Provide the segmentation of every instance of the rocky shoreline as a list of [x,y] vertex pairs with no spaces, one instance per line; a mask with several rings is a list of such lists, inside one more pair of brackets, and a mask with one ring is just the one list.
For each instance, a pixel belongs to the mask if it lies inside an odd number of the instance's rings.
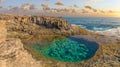
[[39,16],[14,16],[8,15],[2,16],[1,14],[0,19],[0,20],[4,20],[6,23],[7,30],[8,32],[13,34],[14,33],[21,32],[17,34],[20,35],[21,38],[23,36],[19,34],[22,34],[22,32],[25,36],[25,34],[29,36],[34,35],[32,36],[39,35],[62,35],[66,36],[80,34],[80,35],[83,34],[90,34],[90,32],[86,30],[83,30],[85,29],[79,27],[73,26],[63,19],[64,18],[59,17],[55,17],[43,16],[45,17]]
[[[62,18],[61,17],[55,18],[57,17],[50,17],[44,16],[46,17],[38,16],[27,16],[9,15],[0,15],[0,67],[119,67],[120,65],[120,39],[117,39],[113,37],[110,37],[98,34],[85,30],[82,28],[75,26],[73,26],[66,21]],[[95,41],[98,43],[99,43],[99,48],[95,56],[88,60],[82,62],[76,63],[70,63],[55,61],[50,60],[39,56],[40,59],[37,59],[33,57],[34,53],[33,55],[29,50],[30,48],[25,47],[25,41],[30,41],[37,40],[41,41],[44,39],[52,40],[54,38],[59,36],[69,36],[80,37],[84,38],[88,40]],[[45,36],[48,36],[52,39],[50,39]],[[76,35],[78,36],[73,36]]]

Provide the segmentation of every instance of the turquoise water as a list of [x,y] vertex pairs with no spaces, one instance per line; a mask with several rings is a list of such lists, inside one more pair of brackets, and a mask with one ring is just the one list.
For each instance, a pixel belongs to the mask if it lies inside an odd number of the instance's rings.
[[32,46],[33,49],[47,58],[50,59],[61,61],[66,62],[78,62],[89,59],[90,58],[93,56],[94,56],[95,53],[98,48],[98,44],[97,43],[88,41],[80,38],[80,39],[72,37],[68,37],[70,38],[57,38],[55,39],[45,47],[40,46],[40,45],[39,43],[35,44],[34,42],[34,46]]

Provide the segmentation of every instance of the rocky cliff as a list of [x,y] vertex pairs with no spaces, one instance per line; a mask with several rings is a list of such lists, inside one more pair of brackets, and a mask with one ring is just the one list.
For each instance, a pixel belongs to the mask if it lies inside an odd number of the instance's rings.
[[23,47],[23,45],[19,39],[8,39],[4,42],[0,43],[0,67],[42,67],[42,63],[41,65],[40,61],[37,61],[31,57],[33,56],[27,52]]
[[41,67],[41,63],[39,62],[38,62],[32,58],[32,54],[31,56],[23,47],[23,44],[22,44],[20,39],[12,38],[6,38],[7,36],[7,31],[5,22],[2,20],[0,20],[0,67],[31,67],[29,66],[35,67],[33,66],[37,67]]
[[55,17],[43,16],[45,17],[39,16],[20,16],[14,15],[16,16],[12,15],[0,15],[0,20],[4,20],[6,23],[7,27],[7,31],[8,31],[10,35],[12,34],[16,35],[16,37],[22,38],[39,35],[65,35],[65,36],[77,34],[86,34],[90,33],[88,31],[83,29],[79,27],[73,26],[63,19],[64,18],[59,17]]
[[[68,23],[68,22],[61,18],[50,17],[32,16],[26,16],[8,15],[0,15],[0,67],[119,67],[120,65],[120,39],[119,39],[112,37],[108,37],[101,35],[95,34],[85,30],[79,27],[73,26]],[[96,55],[92,58],[88,60],[82,62],[74,63],[68,63],[56,61],[53,61],[37,55],[37,58],[33,56],[37,54],[33,54],[29,49],[31,48],[26,48],[26,45],[21,42],[26,41],[28,41],[33,39],[36,40],[38,39],[42,41],[44,39],[48,39],[43,35],[46,35],[50,37],[48,38],[49,40],[52,36],[57,37],[55,36],[57,35],[62,35],[66,36],[71,35],[80,35],[75,37],[80,37],[84,38],[88,40],[95,41],[98,43],[99,43],[99,47],[100,47],[96,53]],[[49,35],[53,35],[51,36]],[[81,35],[83,36],[80,36]]]
[[67,29],[65,30],[70,29],[70,24],[61,17],[56,17],[42,16],[21,16],[7,15],[0,15],[0,20],[5,20],[9,22],[12,21],[10,22],[15,22],[21,24],[27,24],[32,23],[40,26],[44,26],[48,28],[52,28],[63,29]]

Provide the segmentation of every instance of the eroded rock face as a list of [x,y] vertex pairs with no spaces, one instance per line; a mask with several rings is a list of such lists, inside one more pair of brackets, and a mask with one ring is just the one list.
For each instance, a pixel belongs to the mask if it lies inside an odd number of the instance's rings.
[[37,36],[42,35],[65,35],[65,36],[77,34],[79,35],[80,34],[84,34],[82,35],[88,34],[88,31],[76,26],[73,26],[63,19],[64,18],[58,17],[59,18],[54,17],[44,16],[45,17],[39,16],[19,16],[15,15],[17,16],[11,15],[0,15],[0,20],[4,20],[6,24],[7,30],[9,32],[10,36],[16,35],[15,36],[15,37],[20,38],[30,37],[32,34],[32,36],[36,36],[37,34]]
[[34,59],[32,58],[32,54],[31,56],[23,47],[23,44],[22,44],[20,39],[12,38],[13,39],[9,38],[11,39],[6,38],[7,34],[7,32],[6,25],[4,20],[0,20],[0,67],[32,67],[30,66],[35,67],[33,66],[38,67],[42,67],[40,62],[38,62]]
[[25,49],[24,51],[23,45],[19,39],[10,39],[5,42],[2,42],[0,45],[0,67],[42,67],[40,62],[38,62],[32,58],[32,54],[31,56]]
[[70,24],[66,23],[68,22],[62,19],[62,18],[48,17],[35,16],[27,17],[22,16],[24,17],[15,16],[14,18],[16,22],[24,22],[25,23],[29,22],[34,23],[38,25],[42,25],[49,28],[55,28],[62,29],[60,28],[69,29]]
[[38,16],[19,16],[7,15],[3,15],[5,16],[1,15],[0,18],[0,20],[5,20],[9,22],[11,22],[15,24],[16,23],[21,24],[25,24],[26,25],[32,23],[33,23],[39,26],[44,26],[48,28],[52,28],[61,29],[67,29],[65,30],[70,29],[70,25],[71,26],[68,22],[63,19],[64,18],[58,17],[59,18],[44,16],[46,17]]
[[1,20],[0,21],[0,43],[3,41],[5,41],[7,29],[6,28],[5,21]]

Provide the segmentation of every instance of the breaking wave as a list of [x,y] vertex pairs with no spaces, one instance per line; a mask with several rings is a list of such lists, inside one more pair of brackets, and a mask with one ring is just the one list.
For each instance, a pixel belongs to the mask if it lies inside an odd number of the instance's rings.
[[96,31],[97,33],[101,33],[101,34],[109,36],[113,36],[120,37],[120,27],[116,27],[118,28],[114,28],[103,31]]

